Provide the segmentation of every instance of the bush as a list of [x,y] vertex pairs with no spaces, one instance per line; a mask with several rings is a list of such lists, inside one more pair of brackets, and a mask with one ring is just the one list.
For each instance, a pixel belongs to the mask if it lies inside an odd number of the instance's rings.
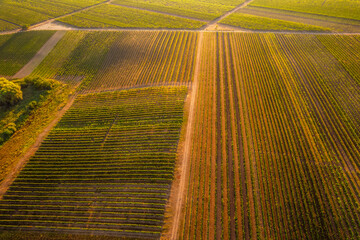
[[0,104],[3,105],[15,105],[15,104],[23,99],[23,95],[20,86],[4,78],[0,78]]
[[41,90],[50,90],[56,85],[56,81],[51,79],[47,79],[40,77],[28,77],[24,79],[25,85],[31,85],[35,87],[36,89]]
[[29,29],[30,27],[30,25],[29,24],[25,24],[22,26],[22,30],[26,30],[25,31]]
[[31,111],[37,108],[38,104],[38,102],[34,100],[35,101],[31,101],[28,105],[28,110]]
[[0,135],[0,144],[4,142],[10,138],[17,130],[15,123],[11,123],[6,126],[5,127],[3,131]]

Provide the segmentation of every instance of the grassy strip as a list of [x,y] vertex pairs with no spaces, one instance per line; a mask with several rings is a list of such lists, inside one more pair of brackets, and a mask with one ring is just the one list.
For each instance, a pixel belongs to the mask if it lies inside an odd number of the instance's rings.
[[235,13],[221,21],[221,23],[240,27],[249,29],[258,30],[277,30],[300,31],[330,31],[330,29],[322,27],[316,26],[300,23],[282,20],[256,16],[254,15],[239,13]]

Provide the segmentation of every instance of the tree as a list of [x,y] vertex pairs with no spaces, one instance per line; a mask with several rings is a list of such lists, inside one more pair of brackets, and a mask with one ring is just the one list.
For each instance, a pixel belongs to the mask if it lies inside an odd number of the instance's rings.
[[0,78],[0,105],[13,105],[22,100],[23,99],[23,95],[21,89],[21,88],[19,85],[7,80],[8,79],[2,78]]

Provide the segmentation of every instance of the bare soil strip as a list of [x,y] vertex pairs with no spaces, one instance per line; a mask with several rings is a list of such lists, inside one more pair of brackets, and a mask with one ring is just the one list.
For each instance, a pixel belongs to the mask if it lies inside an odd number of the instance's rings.
[[173,225],[171,229],[171,239],[176,240],[178,235],[178,230],[181,218],[181,214],[184,202],[186,180],[185,176],[188,171],[188,164],[190,159],[193,127],[195,118],[195,109],[196,99],[198,87],[198,80],[200,76],[201,57],[201,53],[203,38],[203,32],[200,32],[199,37],[197,48],[196,63],[194,74],[194,79],[191,92],[190,99],[190,107],[187,125],[186,132],[183,157],[181,169],[180,182],[177,200],[174,217]]
[[185,16],[171,13],[160,11],[149,9],[143,8],[132,6],[124,5],[116,3],[111,3],[111,5],[114,5],[128,8],[133,9],[146,11],[160,14],[167,15],[175,17],[177,17],[192,20],[204,22],[210,22],[210,21],[197,18]]
[[15,78],[23,78],[31,74],[35,68],[39,65],[55,46],[62,38],[65,34],[67,32],[63,31],[58,31],[47,41],[31,60],[18,72],[12,77]]
[[11,173],[8,174],[1,183],[0,186],[0,199],[1,199],[22,169],[26,164],[30,158],[34,155],[39,148],[44,139],[46,138],[52,129],[60,120],[65,113],[72,105],[77,95],[75,93],[69,100],[65,106],[57,113],[54,119],[43,131],[37,138],[35,142],[29,149],[27,152],[20,160],[14,168]]

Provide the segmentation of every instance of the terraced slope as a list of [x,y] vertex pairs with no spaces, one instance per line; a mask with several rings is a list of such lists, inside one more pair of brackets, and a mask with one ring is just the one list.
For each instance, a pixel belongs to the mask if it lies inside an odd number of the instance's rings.
[[177,145],[182,124],[184,99],[187,92],[186,87],[159,87],[79,96],[72,107],[52,131],[12,185],[0,203],[0,230],[24,231],[28,230],[43,231],[53,231],[99,235],[128,236],[142,238],[159,238],[162,228],[165,207],[173,176]]

